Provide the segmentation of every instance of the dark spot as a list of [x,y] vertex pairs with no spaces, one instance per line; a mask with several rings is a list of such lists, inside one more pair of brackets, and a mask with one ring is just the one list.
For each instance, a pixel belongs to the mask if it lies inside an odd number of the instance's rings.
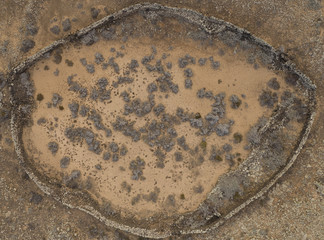
[[40,93],[36,95],[38,96],[36,97],[37,101],[42,101],[44,98],[43,94]]
[[126,155],[128,151],[126,146],[124,145],[123,145],[120,150],[120,154],[121,156],[125,156]]
[[108,160],[110,159],[111,155],[109,152],[105,152],[103,155],[103,159],[107,161]]
[[72,67],[74,65],[73,61],[66,59],[65,62],[69,67]]
[[66,31],[64,32],[71,30],[71,22],[69,18],[65,19],[62,23],[63,31]]
[[204,98],[205,96],[205,91],[206,93],[205,89],[206,90],[205,88],[202,88],[198,90],[197,93],[197,97],[200,98]]
[[199,145],[203,150],[206,150],[207,146],[207,142],[204,140],[203,139]]
[[[230,152],[232,150],[232,146],[231,145],[226,143],[226,144],[223,145],[223,150],[226,152]],[[235,141],[235,137],[234,138],[234,143]],[[235,134],[233,135],[235,136]]]
[[294,86],[296,85],[299,78],[299,76],[295,73],[289,73],[285,78],[286,83],[290,85]]
[[43,117],[42,117],[37,120],[37,124],[40,125],[44,124],[48,121]]
[[196,193],[200,194],[203,193],[204,189],[201,185],[200,185],[193,187],[193,191]]
[[57,152],[59,147],[57,143],[55,142],[49,142],[48,144],[48,148],[52,153],[54,156]]
[[[112,27],[106,29],[101,32],[101,36],[106,40],[111,40],[115,38],[116,31],[115,28],[110,28]],[[111,48],[110,50],[111,52],[115,52],[116,50],[115,48]]]
[[273,92],[267,90],[263,90],[261,95],[260,95],[258,100],[259,100],[260,105],[263,107],[265,106],[269,108],[273,108],[274,106],[278,101],[278,97],[277,93],[273,93]]
[[94,73],[95,72],[95,68],[93,64],[88,64],[87,66],[86,64],[86,69],[88,73]]
[[220,65],[220,62],[219,61],[215,61],[212,56],[210,57],[209,58],[209,59],[211,63],[212,68],[216,70],[219,69]]
[[231,108],[236,109],[237,109],[241,106],[242,102],[237,95],[233,95],[229,97],[231,98],[229,99],[231,103]]
[[70,158],[68,157],[63,157],[60,161],[60,167],[63,168],[67,168],[70,162]]
[[243,138],[242,134],[238,133],[234,133],[233,138],[234,136],[234,143],[237,144],[242,142]]
[[229,134],[230,129],[230,125],[228,124],[218,124],[216,128],[216,134],[219,136],[224,136]]
[[25,53],[26,53],[32,49],[33,47],[34,49],[35,43],[33,40],[29,39],[24,39],[22,42],[22,44],[20,50]]
[[207,60],[207,58],[200,58],[198,61],[199,65],[201,66],[205,65],[205,64]]
[[53,74],[56,76],[60,75],[59,74],[59,70],[57,68]]
[[201,118],[201,114],[200,113],[196,113],[194,117],[196,119],[200,119]]
[[86,34],[81,38],[81,42],[85,45],[88,46],[92,45],[98,41],[99,39],[96,33],[96,30],[92,30]]
[[183,200],[185,199],[185,195],[183,194],[184,193],[180,194],[180,199]]
[[177,151],[177,152],[174,153],[175,159],[177,162],[184,160],[183,159],[182,153]]
[[116,153],[114,153],[112,157],[112,161],[115,162],[117,162],[119,159],[119,155]]
[[212,146],[210,153],[210,155],[209,160],[212,161],[218,162],[223,160],[221,156],[220,155],[220,151],[217,151],[215,146]]
[[157,91],[158,89],[157,85],[154,83],[150,83],[149,85],[148,83],[147,89],[148,93],[151,93]]
[[90,9],[92,18],[95,19],[97,18],[100,12],[99,10],[93,7]]
[[62,57],[60,53],[56,52],[54,55],[54,60],[53,58],[54,63],[59,64],[61,63],[62,59]]
[[35,36],[38,32],[38,28],[35,24],[31,23],[27,23],[29,24],[26,24],[26,34],[28,35]]
[[37,204],[41,203],[43,199],[43,197],[39,194],[35,192],[32,191],[31,193],[32,195],[30,199],[30,203]]
[[277,82],[277,78],[273,78],[269,80],[267,84],[268,86],[269,87],[274,90],[278,90],[280,89],[280,85],[278,81]]
[[176,203],[175,198],[175,196],[173,195],[168,195],[167,199],[166,200],[167,205],[173,206],[174,207]]
[[143,176],[143,170],[145,167],[145,161],[139,157],[137,155],[136,159],[131,161],[129,167],[129,168],[132,172],[132,179],[135,180],[144,180],[145,178]]
[[185,88],[187,89],[191,89],[193,84],[192,80],[190,79],[185,79]]
[[59,94],[55,93],[54,92],[52,99],[53,106],[55,107],[61,103],[62,103],[63,99]]
[[193,72],[192,69],[188,68],[184,70],[184,73],[185,77],[189,78],[193,76]]
[[109,147],[112,152],[114,152],[114,153],[119,151],[119,149],[118,145],[114,142],[110,143]]
[[58,25],[54,25],[51,29],[50,27],[50,30],[53,34],[58,35],[59,35],[60,31],[60,27]]

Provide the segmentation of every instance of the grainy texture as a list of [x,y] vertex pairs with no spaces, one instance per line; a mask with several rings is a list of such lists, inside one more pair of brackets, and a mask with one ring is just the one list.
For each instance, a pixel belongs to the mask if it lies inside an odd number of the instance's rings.
[[[247,0],[219,1],[184,1],[153,1],[171,6],[192,8],[207,15],[223,19],[246,29],[288,55],[302,71],[310,77],[317,85],[318,110],[313,129],[305,146],[294,165],[275,187],[262,199],[255,202],[216,231],[202,236],[192,236],[193,239],[324,239],[323,187],[324,131],[323,127],[324,109],[323,103],[324,91],[323,49],[324,39],[323,9],[320,1],[313,0],[252,2]],[[27,178],[17,161],[12,144],[4,139],[10,138],[9,121],[7,120],[0,126],[0,235],[4,239],[121,239],[124,235],[107,228],[98,221],[79,211],[67,209],[52,199],[41,193],[35,184]],[[91,17],[91,7],[102,9],[106,6],[110,13],[141,1],[125,1],[103,0],[91,1],[91,5],[85,2],[81,8],[78,1],[49,1],[43,5],[40,1],[26,0],[18,3],[8,0],[0,1],[0,63],[0,71],[5,72],[22,60],[61,37],[50,33],[50,28],[56,24],[54,18],[60,21],[66,16],[73,20],[71,32],[83,27],[94,21]],[[39,29],[37,34],[27,37],[35,41],[35,46],[24,55],[20,51],[21,46],[28,33],[28,24],[36,22]],[[0,94],[0,108],[8,107],[7,93],[6,87]],[[37,205],[30,201],[35,192],[43,197]],[[101,10],[98,18],[107,11]],[[131,235],[129,239],[139,239]]]

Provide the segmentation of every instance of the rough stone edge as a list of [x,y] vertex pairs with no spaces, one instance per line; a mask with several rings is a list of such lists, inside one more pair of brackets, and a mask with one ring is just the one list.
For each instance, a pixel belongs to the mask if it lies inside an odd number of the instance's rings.
[[[26,69],[43,56],[57,47],[66,43],[70,42],[71,38],[75,37],[79,38],[90,31],[110,22],[119,19],[139,10],[147,8],[151,10],[164,10],[174,15],[185,18],[189,22],[202,27],[210,34],[220,33],[228,28],[237,32],[250,35],[261,48],[267,47],[277,58],[280,52],[276,50],[265,41],[256,37],[247,31],[232,24],[222,20],[211,17],[207,17],[193,10],[163,6],[159,4],[143,3],[145,4],[137,4],[123,9],[102,19],[87,27],[80,30],[75,34],[67,37],[61,40],[56,41],[47,47],[44,48],[13,69],[9,75],[9,79],[13,79],[16,74]],[[272,178],[268,184],[264,187],[255,195],[233,210],[228,214],[224,216],[216,223],[210,227],[202,230],[198,229],[186,231],[180,230],[180,234],[203,234],[216,229],[251,203],[266,193],[290,168],[296,160],[307,139],[314,121],[316,104],[315,99],[315,91],[316,87],[309,78],[296,69],[292,62],[288,61],[281,65],[287,69],[298,74],[303,84],[311,95],[311,103],[312,113],[308,120],[304,134],[294,154],[283,169]],[[172,235],[172,232],[167,231],[162,234],[153,230],[149,230],[141,228],[135,228],[109,220],[92,207],[87,205],[81,206],[75,206],[68,201],[57,196],[53,196],[56,200],[69,207],[78,209],[91,215],[107,225],[107,226],[112,227],[144,237],[157,238],[164,238]],[[19,127],[15,122],[18,117],[12,109],[11,122],[11,131],[13,140],[15,145],[15,149],[20,163],[24,168],[29,176],[44,193],[48,195],[53,195],[53,190],[40,181],[38,177],[31,170],[24,161],[22,151],[19,140]],[[14,99],[11,97],[11,103],[14,104]],[[13,86],[12,81],[10,86]]]

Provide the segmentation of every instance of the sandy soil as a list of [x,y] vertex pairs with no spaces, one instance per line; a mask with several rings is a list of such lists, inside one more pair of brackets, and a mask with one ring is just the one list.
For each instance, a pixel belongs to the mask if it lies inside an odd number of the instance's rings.
[[[218,48],[211,46],[199,46],[195,41],[189,41],[185,44],[173,42],[171,50],[169,45],[162,41],[145,38],[143,39],[131,39],[124,44],[117,41],[101,41],[91,46],[81,47],[79,45],[64,47],[61,64],[54,63],[55,55],[36,64],[30,72],[36,88],[35,97],[37,108],[33,114],[34,125],[24,130],[24,141],[30,156],[46,175],[62,180],[62,174],[66,176],[74,169],[81,170],[82,182],[91,179],[93,187],[90,191],[97,200],[108,199],[117,209],[121,209],[123,213],[135,213],[139,219],[157,213],[171,214],[192,211],[204,200],[221,175],[236,166],[248,156],[249,151],[243,148],[247,145],[246,134],[261,116],[270,117],[273,108],[262,107],[258,100],[263,89],[268,89],[267,84],[269,80],[276,77],[281,87],[277,92],[279,96],[282,91],[289,89],[282,77],[264,67],[256,68],[245,61],[244,53],[226,53],[223,57],[218,54],[220,49],[227,49],[222,43],[217,43]],[[154,119],[160,121],[153,111],[143,117],[139,117],[134,114],[123,116],[125,101],[120,94],[124,91],[129,91],[131,100],[139,98],[143,103],[148,97],[147,86],[160,76],[155,72],[149,72],[141,63],[142,58],[152,53],[151,46],[155,46],[158,51],[152,63],[161,58],[164,68],[170,61],[173,67],[169,70],[173,78],[173,82],[179,86],[179,93],[154,92],[156,105],[163,104],[168,114],[175,115],[179,106],[187,112],[200,114],[203,118],[210,112],[213,100],[205,98],[201,99],[197,97],[197,92],[203,88],[216,94],[225,93],[226,113],[224,119],[220,119],[221,124],[235,121],[228,135],[221,137],[214,133],[209,136],[196,136],[197,129],[193,128],[189,122],[179,123],[174,126],[179,137],[184,136],[191,151],[185,151],[177,144],[171,151],[166,153],[165,165],[163,169],[157,167],[157,157],[153,154],[157,147],[150,147],[142,141],[135,142],[118,131],[112,131],[112,136],[106,138],[104,130],[96,130],[89,118],[79,116],[73,119],[69,106],[73,101],[93,109],[100,113],[105,126],[112,130],[117,117],[124,117],[129,121],[135,121],[134,127],[138,129],[148,124]],[[106,77],[109,83],[107,89],[111,89],[111,98],[108,102],[94,101],[88,96],[84,99],[78,97],[79,93],[69,91],[68,76],[76,75],[73,80],[88,89],[89,95],[92,88],[96,86],[98,79]],[[98,155],[88,150],[84,141],[72,143],[65,135],[66,128],[71,126],[87,128],[96,133],[96,139],[101,142],[104,150]],[[117,143],[120,148],[126,145],[128,152],[116,162],[103,160],[103,155],[108,149],[111,142]],[[144,180],[132,180],[129,164],[138,156],[146,162],[143,172]],[[133,83],[120,85],[116,88],[112,86],[119,76],[123,76],[129,69],[128,65],[132,59],[137,60],[140,65],[135,72],[131,72],[128,76],[135,79]],[[120,74],[116,73],[113,68],[103,69],[101,65],[94,62],[96,52],[103,54],[106,61],[113,56],[120,69]],[[158,191],[158,198],[156,202],[144,199],[133,205],[132,200],[139,194],[143,196]],[[178,67],[178,60],[188,54],[196,59],[196,64],[191,64],[184,68]],[[191,89],[186,89],[184,71],[188,67],[193,73]],[[61,95],[64,100],[58,106],[49,108],[47,104],[51,102],[54,93]],[[221,147],[226,143],[232,146],[231,152],[234,156],[232,161],[225,160],[225,154]],[[209,156],[213,146],[216,146],[223,161],[210,161]],[[238,95],[242,102],[238,109],[231,108],[230,98],[233,94]],[[87,64],[95,65],[95,73],[89,73],[79,60],[83,58],[87,59]],[[48,143],[53,141],[59,143],[59,149],[54,156],[48,148]],[[64,157],[70,157],[70,165],[62,170],[60,160]],[[215,70],[212,66],[209,56],[220,62],[220,68]],[[239,143],[234,142],[234,133],[242,133],[243,141]],[[175,152],[181,152],[184,161],[175,161]],[[170,195],[175,197],[176,204],[167,204]],[[207,58],[203,67],[198,62],[198,58]],[[46,123],[36,124],[40,118],[46,118]],[[44,96],[43,101],[36,101],[39,94]],[[122,53],[124,57],[116,57],[116,52]],[[205,161],[200,163],[199,156],[203,156]],[[128,184],[132,188],[128,192],[125,188]],[[68,66],[67,61],[73,61],[73,66]],[[201,186],[199,193],[194,190]],[[115,48],[115,52],[110,52],[110,48]],[[201,148],[202,142],[207,145]],[[100,169],[95,168],[100,163]],[[167,56],[164,60],[162,54]],[[65,110],[60,110],[61,105]]]

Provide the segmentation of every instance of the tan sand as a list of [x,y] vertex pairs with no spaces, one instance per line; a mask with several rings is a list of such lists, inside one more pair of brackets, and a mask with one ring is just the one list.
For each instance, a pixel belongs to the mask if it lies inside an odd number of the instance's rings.
[[[44,174],[61,179],[62,173],[67,176],[74,169],[80,170],[84,182],[89,176],[93,181],[93,187],[90,191],[97,200],[107,199],[124,214],[130,213],[139,218],[148,217],[156,213],[171,214],[192,211],[204,200],[217,181],[219,177],[230,169],[229,161],[216,162],[208,160],[212,144],[219,149],[227,142],[233,146],[232,154],[240,153],[235,159],[233,168],[239,164],[240,159],[244,160],[250,152],[243,148],[247,144],[246,135],[251,126],[262,116],[270,117],[272,109],[261,107],[258,101],[258,97],[270,79],[276,76],[281,86],[279,93],[288,88],[280,76],[264,67],[256,69],[245,61],[242,53],[232,54],[227,53],[223,56],[217,55],[218,48],[197,46],[193,41],[182,44],[172,43],[173,51],[163,42],[154,42],[158,53],[155,59],[160,59],[163,53],[170,55],[161,63],[172,62],[173,66],[171,70],[173,81],[179,85],[179,94],[168,93],[168,98],[159,92],[155,94],[156,104],[163,103],[166,107],[166,112],[174,115],[178,106],[189,112],[199,113],[204,117],[211,109],[212,100],[196,98],[196,92],[204,87],[215,94],[226,92],[226,119],[235,121],[228,136],[220,137],[214,134],[205,138],[207,154],[203,163],[199,163],[196,156],[184,151],[177,144],[166,156],[164,169],[156,168],[156,159],[150,147],[141,141],[135,142],[114,130],[111,138],[106,138],[104,131],[95,130],[92,122],[83,117],[72,119],[68,104],[74,101],[97,110],[102,116],[104,125],[112,129],[111,123],[115,121],[117,114],[122,116],[124,103],[119,94],[124,90],[131,89],[135,97],[145,101],[148,95],[146,88],[147,84],[155,80],[157,73],[149,73],[140,62],[143,56],[151,54],[150,39],[131,40],[125,43],[125,50],[120,49],[122,44],[116,41],[105,42],[101,41],[89,47],[71,46],[64,49],[61,63],[57,65],[52,61],[53,57],[39,62],[31,71],[31,78],[35,81],[36,95],[40,93],[44,95],[44,100],[37,102],[37,107],[33,114],[34,126],[24,129],[23,138],[28,153]],[[110,84],[118,77],[111,67],[104,71],[94,61],[94,54],[99,51],[107,59],[117,54],[109,51],[112,46],[126,55],[114,60],[119,64],[121,74],[127,70],[127,65],[131,59],[137,59],[140,65],[138,72],[129,74],[136,79],[132,84],[125,84],[112,91],[112,97],[109,103],[96,102],[79,98],[78,94],[68,91],[67,77],[73,74],[78,74],[73,80],[90,90],[98,79],[105,76]],[[128,153],[117,162],[103,160],[102,155],[97,155],[87,150],[86,142],[72,143],[64,135],[65,129],[73,124],[77,127],[88,127],[98,135],[97,139],[108,145],[113,141],[120,146],[127,145]],[[194,65],[189,65],[194,74],[192,78],[193,86],[191,90],[185,89],[183,70],[178,67],[178,59],[188,53],[195,58],[214,56],[221,64],[219,71],[212,69],[208,59],[205,66],[199,66],[198,62]],[[179,137],[184,135],[189,146],[193,148],[201,143],[203,137],[196,135],[197,129],[192,128],[188,122],[175,126]],[[132,180],[128,164],[138,156],[145,160],[146,165],[143,171],[145,180]],[[154,191],[156,187],[160,190],[156,203],[142,199],[136,205],[131,204],[132,199],[139,194],[144,195]],[[140,119],[133,114],[124,118],[135,121],[135,127],[143,127],[147,121],[158,118],[152,112]],[[63,98],[64,111],[57,108],[48,108],[46,103],[51,101],[53,93],[59,93]],[[239,96],[243,104],[237,109],[231,109],[229,99],[232,94]],[[85,57],[89,63],[94,64],[96,70],[94,74],[89,74],[79,61]],[[59,142],[59,149],[54,157],[48,149],[47,144],[51,141]],[[71,157],[71,162],[67,169],[60,169],[60,159],[65,156]],[[238,144],[233,144],[233,135],[236,131],[243,135],[243,141]],[[174,158],[174,151],[182,151],[184,161],[176,162]],[[165,201],[170,194],[175,196],[176,205],[172,206]],[[129,193],[120,185],[125,181],[132,187]],[[43,116],[48,122],[40,126],[35,122]],[[201,185],[203,189],[202,193],[195,193],[194,189]],[[72,67],[67,66],[65,59],[74,61]],[[58,77],[53,74],[56,69],[60,70]],[[96,163],[101,165],[101,171],[95,168]],[[46,65],[50,70],[43,70]],[[245,94],[245,99],[240,95]]]

